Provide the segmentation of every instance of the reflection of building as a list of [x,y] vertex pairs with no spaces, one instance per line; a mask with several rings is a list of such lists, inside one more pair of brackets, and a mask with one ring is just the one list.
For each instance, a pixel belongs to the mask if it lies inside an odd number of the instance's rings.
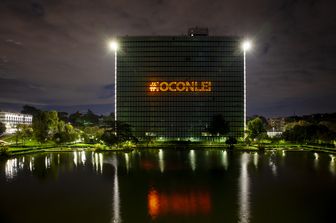
[[244,66],[243,53],[240,47],[240,37],[207,36],[207,29],[196,28],[189,31],[189,36],[120,37],[119,42],[119,49],[117,59],[117,120],[126,122],[132,126],[137,137],[152,136],[179,139],[202,139],[202,134],[209,126],[213,115],[221,114],[230,125],[231,134],[235,136],[243,136],[244,118]]
[[198,214],[206,215],[210,213],[211,209],[211,201],[209,192],[205,191],[201,191],[177,192],[167,193],[159,192],[154,189],[151,189],[148,194],[148,211],[150,216],[154,219],[160,216],[167,215],[194,215]]
[[4,112],[0,112],[0,122],[4,123],[6,127],[6,133],[9,134],[15,133],[17,129],[17,125],[20,124],[32,125],[32,116],[30,115],[18,113]]

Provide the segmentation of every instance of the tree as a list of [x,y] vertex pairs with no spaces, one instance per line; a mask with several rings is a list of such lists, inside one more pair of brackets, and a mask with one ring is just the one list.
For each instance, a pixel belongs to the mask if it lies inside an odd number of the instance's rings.
[[58,143],[63,143],[72,142],[78,139],[79,135],[78,131],[70,124],[66,124],[62,121],[59,121],[57,125],[57,130],[53,137],[54,141]]
[[32,124],[33,130],[34,135],[37,141],[41,142],[45,142],[47,140],[48,134],[47,116],[45,112],[40,112],[42,113],[39,113],[35,116],[34,116]]
[[112,145],[128,141],[131,141],[137,144],[138,140],[137,138],[133,136],[131,126],[126,123],[117,121],[118,122],[112,121],[107,121],[103,123],[104,132],[102,136],[102,140],[108,145]]
[[0,122],[0,135],[1,135],[6,132],[6,127],[4,123]]
[[290,123],[286,126],[286,130],[283,134],[282,137],[287,141],[297,143],[319,143],[332,144],[332,142],[336,137],[336,133],[329,129],[327,126],[319,124],[314,124],[304,121],[301,121],[297,122]]
[[82,137],[84,138],[84,142],[87,143],[96,143],[100,141],[104,132],[104,129],[100,128],[96,126],[90,127],[88,126],[82,129]]
[[57,132],[58,124],[58,115],[56,111],[50,111],[52,112],[46,111],[45,111],[38,113],[33,119],[33,125],[32,125],[35,138],[40,142],[44,142],[48,140],[48,139],[52,139],[54,134]]
[[65,122],[65,123],[69,122],[68,113],[66,112],[58,112],[58,116],[59,120],[61,120]]
[[15,136],[16,144],[17,145],[19,144],[17,143],[21,140],[24,146],[27,139],[32,137],[33,135],[33,130],[31,126],[24,124],[18,124],[16,128],[18,128],[17,129],[14,135]]
[[90,110],[88,110],[86,114],[83,115],[84,125],[97,125],[99,122],[99,116],[95,114]]
[[236,143],[237,145],[237,139],[234,137],[230,136],[226,141],[225,143],[230,146],[229,147],[229,148],[233,148]]
[[72,114],[71,113],[69,117],[69,121],[70,121],[72,125],[79,127],[84,125],[83,116],[83,114],[82,114],[78,111]]
[[260,117],[256,117],[248,122],[247,126],[248,130],[247,129],[248,137],[251,141],[256,141],[259,149],[263,149],[262,140],[266,138],[267,138],[266,130],[266,126],[265,124]]
[[32,106],[28,105],[24,105],[22,110],[21,113],[24,114],[28,114],[33,116],[33,117],[39,114],[40,112],[41,114],[41,110],[38,109]]
[[248,136],[253,140],[257,139],[261,137],[266,133],[266,127],[264,123],[260,117],[256,117],[248,122],[247,126],[248,130]]
[[210,125],[207,130],[212,136],[221,136],[227,134],[229,131],[229,123],[225,121],[223,115],[219,114],[215,115],[212,118]]

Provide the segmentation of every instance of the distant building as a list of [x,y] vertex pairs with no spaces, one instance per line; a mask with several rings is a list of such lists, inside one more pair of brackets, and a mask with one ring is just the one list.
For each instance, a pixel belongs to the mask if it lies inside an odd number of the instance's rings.
[[280,117],[278,118],[270,118],[266,121],[268,121],[269,128],[270,127],[267,131],[267,135],[272,138],[278,136],[282,135],[282,134],[285,130],[285,118]]
[[4,123],[6,127],[6,134],[12,134],[16,132],[17,130],[17,125],[20,124],[24,124],[31,125],[32,123],[32,115],[23,114],[19,113],[5,112],[0,112],[0,122]]

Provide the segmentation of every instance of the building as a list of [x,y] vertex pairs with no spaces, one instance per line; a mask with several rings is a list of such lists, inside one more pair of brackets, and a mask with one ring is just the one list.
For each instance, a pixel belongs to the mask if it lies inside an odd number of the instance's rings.
[[272,138],[274,137],[281,136],[282,134],[285,130],[285,118],[279,117],[275,118],[271,118],[267,119],[268,124],[269,128],[267,131],[267,135]]
[[186,140],[204,140],[208,135],[206,131],[215,115],[221,114],[230,127],[230,135],[237,137],[243,136],[246,110],[244,95],[244,54],[241,48],[241,38],[226,36],[207,36],[207,29],[194,28],[189,30],[189,35],[183,36],[156,36],[142,37],[130,36],[117,38],[119,46],[116,56],[116,114],[117,120],[130,124],[133,128],[136,137],[155,136],[163,139]]
[[18,123],[19,124],[23,124],[30,125],[32,124],[32,118],[34,118],[30,115],[18,113],[6,112],[0,112],[0,122],[4,123],[6,127],[6,134],[12,134],[16,132]]

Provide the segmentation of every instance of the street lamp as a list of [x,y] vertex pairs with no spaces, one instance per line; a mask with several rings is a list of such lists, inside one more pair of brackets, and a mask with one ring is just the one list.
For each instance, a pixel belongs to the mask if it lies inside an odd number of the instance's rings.
[[108,43],[108,48],[112,51],[114,52],[115,65],[114,72],[114,107],[114,116],[115,122],[116,124],[117,118],[117,53],[119,46],[118,42],[115,40],[113,40]]
[[247,52],[252,48],[252,44],[251,41],[247,40],[244,40],[241,46],[243,51],[244,69],[244,131],[248,130],[247,129],[246,120],[246,52]]

